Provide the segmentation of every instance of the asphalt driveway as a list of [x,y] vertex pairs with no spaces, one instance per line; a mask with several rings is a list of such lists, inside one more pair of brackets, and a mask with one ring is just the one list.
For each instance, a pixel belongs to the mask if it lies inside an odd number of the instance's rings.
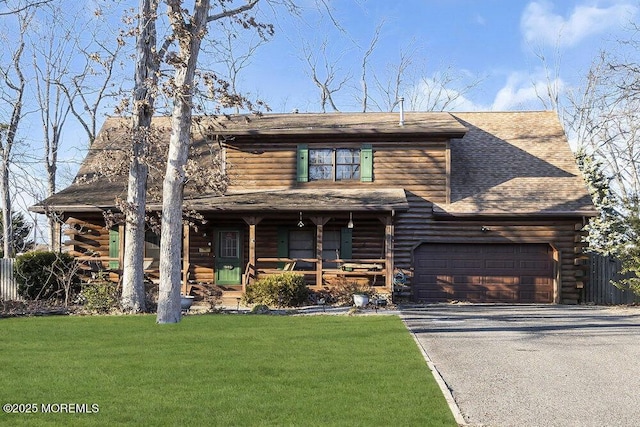
[[635,426],[640,424],[640,307],[622,308],[567,306],[435,305],[402,309],[402,316],[448,387],[466,423],[475,426]]

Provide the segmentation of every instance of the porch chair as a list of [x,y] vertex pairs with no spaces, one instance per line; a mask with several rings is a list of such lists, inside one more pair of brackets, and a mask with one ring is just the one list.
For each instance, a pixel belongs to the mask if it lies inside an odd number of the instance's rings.
[[283,267],[283,271],[292,271],[294,270],[296,265],[296,261],[292,261],[294,262],[287,262]]

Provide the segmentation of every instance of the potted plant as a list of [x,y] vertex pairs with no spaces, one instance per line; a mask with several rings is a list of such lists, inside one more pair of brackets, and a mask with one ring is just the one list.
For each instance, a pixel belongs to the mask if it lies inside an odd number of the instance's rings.
[[363,292],[353,293],[353,298],[354,304],[355,306],[361,308],[366,306],[369,302],[369,295]]
[[194,296],[186,295],[181,294],[181,309],[184,310],[189,310],[192,305],[194,300]]
[[369,295],[368,295],[364,293],[356,293],[358,294],[353,294],[353,304],[357,307],[366,307],[367,304],[369,304]]

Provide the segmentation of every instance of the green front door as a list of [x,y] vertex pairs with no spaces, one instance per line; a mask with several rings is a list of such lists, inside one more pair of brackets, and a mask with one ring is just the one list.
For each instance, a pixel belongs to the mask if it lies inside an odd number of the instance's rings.
[[216,278],[216,284],[221,285],[240,285],[242,273],[242,247],[241,232],[238,230],[219,230],[216,234],[217,241],[216,244],[215,272]]

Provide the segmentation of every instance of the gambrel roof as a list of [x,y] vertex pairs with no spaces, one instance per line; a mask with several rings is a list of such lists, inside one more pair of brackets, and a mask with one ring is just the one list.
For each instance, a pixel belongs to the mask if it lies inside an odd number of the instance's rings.
[[[544,111],[540,112],[426,113],[405,113],[404,125],[400,126],[398,113],[267,114],[260,116],[239,115],[219,118],[215,123],[206,118],[193,128],[194,141],[215,139],[216,135],[228,138],[238,137],[264,140],[274,144],[284,139],[303,141],[307,138],[339,136],[354,141],[363,135],[363,141],[384,140],[450,139],[450,202],[434,205],[434,214],[448,216],[519,216],[523,215],[546,216],[587,216],[595,214],[592,202],[556,114]],[[318,210],[405,210],[409,206],[401,188],[374,188],[370,191],[336,190],[330,193],[319,189],[291,189],[286,193],[272,191],[270,200],[257,200],[269,190],[238,192],[224,196],[185,193],[185,205],[201,209],[238,211],[247,209],[298,210],[315,200]],[[77,182],[33,207],[32,211],[96,211],[114,207],[114,197],[127,198],[124,178],[120,181],[99,180],[88,185]],[[96,154],[109,148],[116,141],[127,141],[124,118],[108,118],[81,167],[78,176],[96,173]],[[160,117],[153,120],[156,127],[168,130],[160,134],[169,136],[169,118]]]

